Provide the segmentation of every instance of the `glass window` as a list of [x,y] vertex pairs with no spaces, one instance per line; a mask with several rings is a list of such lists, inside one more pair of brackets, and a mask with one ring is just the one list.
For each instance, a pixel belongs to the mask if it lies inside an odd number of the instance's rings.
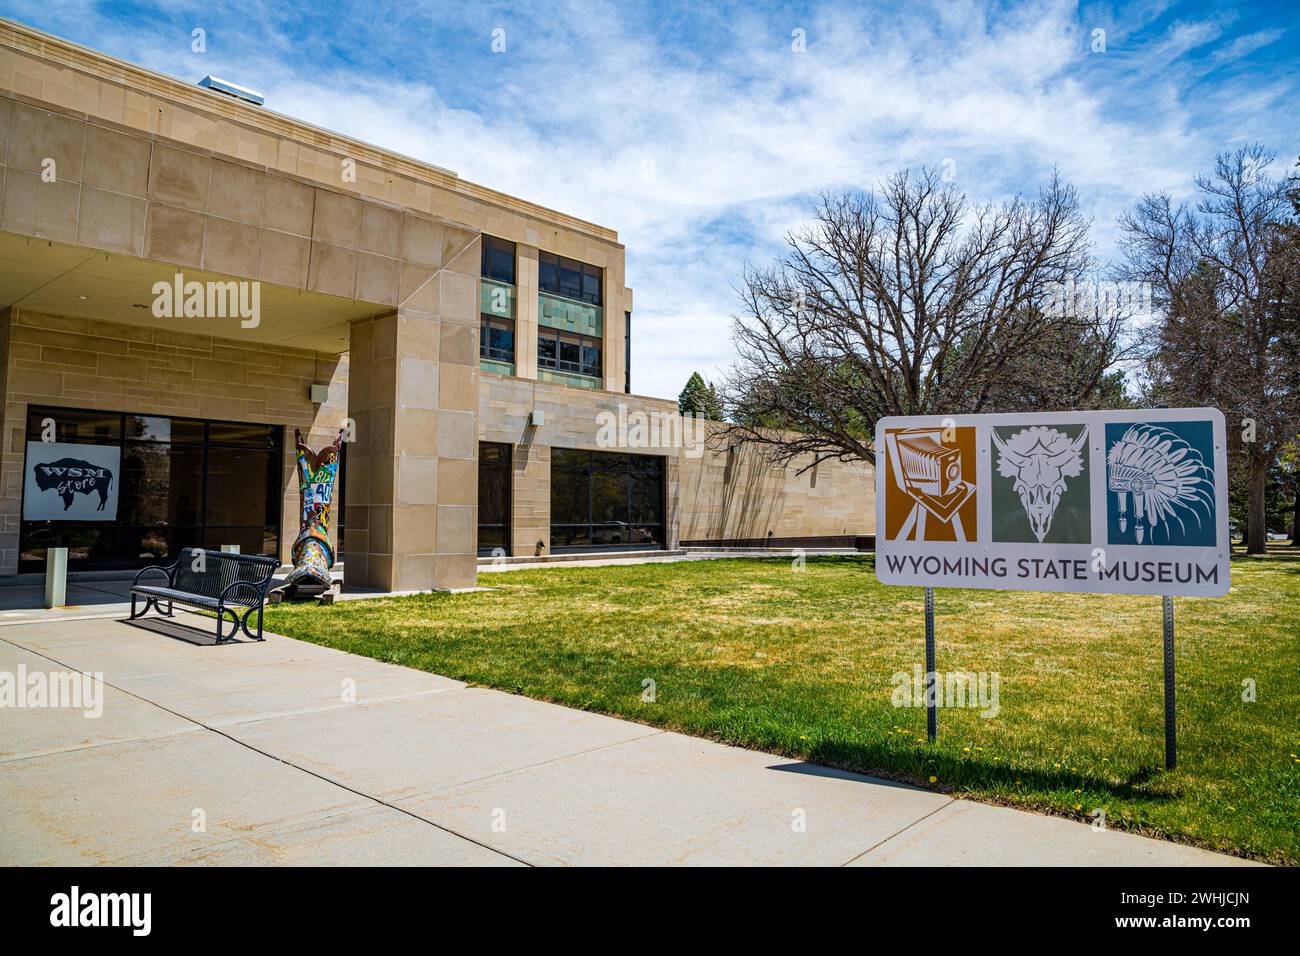
[[543,328],[539,330],[538,351],[538,362],[540,367],[560,371],[597,377],[601,376],[601,352],[599,339]]
[[205,508],[204,513],[205,524],[219,526],[261,526],[278,521],[281,493],[279,478],[280,467],[279,454],[260,450],[232,449],[210,449],[208,455]]
[[515,284],[516,243],[485,235],[481,239],[482,258],[481,267],[481,276],[511,284]]
[[[30,407],[27,427],[31,440],[41,440],[46,419],[55,420],[58,441],[118,445],[121,459],[116,519],[101,522],[21,521],[19,571],[42,571],[47,547],[67,546],[72,569],[135,568],[148,563],[173,560],[181,548],[238,544],[244,553],[278,555],[282,502],[284,488],[283,427],[248,423],[216,422],[142,414]],[[341,476],[335,510],[342,522]]]
[[570,298],[579,299],[582,293],[581,264],[575,260],[560,257],[559,264],[559,274],[560,294]]
[[202,510],[204,467],[204,450],[202,446],[173,445],[168,443],[127,444],[122,453],[122,483],[119,489],[118,520],[131,525],[198,525]]
[[498,361],[514,362],[514,321],[494,316],[481,315],[480,332],[480,357]]
[[540,366],[553,369],[557,367],[558,349],[558,339],[544,330],[540,330],[539,334],[538,347],[538,360]]
[[205,441],[205,422],[198,420],[129,414],[124,416],[125,426],[125,436],[127,440],[201,444]]
[[209,443],[216,444],[238,445],[263,448],[278,447],[279,443],[278,435],[279,427],[245,423],[221,422],[209,422]]
[[582,451],[559,448],[552,448],[552,468],[573,469],[585,471],[589,468],[591,453]]
[[559,294],[558,258],[552,254],[541,252],[539,256],[539,290]]
[[597,304],[601,301],[601,288],[602,270],[593,266],[584,264],[583,267],[581,296],[585,301]]
[[586,524],[589,520],[590,486],[588,473],[584,470],[580,471],[553,470],[551,481],[552,486],[551,497],[552,505],[551,520],[553,524]]
[[580,356],[581,352],[580,339],[575,336],[562,335],[559,342],[559,353],[558,368],[563,371],[580,372],[581,368]]
[[48,426],[53,423],[53,440],[57,442],[92,444],[117,444],[121,437],[121,414],[115,413],[57,408],[28,408],[27,439],[34,441],[46,440],[48,436]]
[[238,545],[242,554],[274,556],[278,553],[278,536],[274,527],[261,528],[237,526],[233,527],[208,526],[205,533],[203,546],[211,550],[219,550],[222,545]]
[[478,554],[487,556],[501,550],[510,554],[509,537],[511,502],[511,445],[503,443],[481,443],[479,445],[478,479]]
[[603,272],[601,268],[572,259],[545,252],[539,252],[539,287],[540,291],[598,305],[602,303],[602,288]]
[[593,523],[627,522],[629,517],[629,476],[625,468],[617,471],[593,470],[592,479],[592,507],[591,519]]
[[660,457],[552,448],[551,487],[552,551],[599,549],[659,548],[663,541],[663,461]]

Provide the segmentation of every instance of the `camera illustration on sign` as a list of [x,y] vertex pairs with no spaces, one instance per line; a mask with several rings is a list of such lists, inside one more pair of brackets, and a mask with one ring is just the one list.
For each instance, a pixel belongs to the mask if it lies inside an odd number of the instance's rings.
[[1106,427],[1108,540],[1113,544],[1215,546],[1217,538],[1213,436],[1210,424],[1204,421],[1167,422],[1161,423],[1108,423]]
[[974,541],[977,536],[974,475],[975,441],[974,428],[934,428],[888,429],[885,434],[886,456],[890,479],[886,492],[886,535],[895,540],[938,541]]
[[992,490],[993,541],[1018,542],[1087,543],[1090,539],[1089,485],[1085,474],[1088,430],[1084,424],[1053,426],[995,426],[990,428],[995,464]]

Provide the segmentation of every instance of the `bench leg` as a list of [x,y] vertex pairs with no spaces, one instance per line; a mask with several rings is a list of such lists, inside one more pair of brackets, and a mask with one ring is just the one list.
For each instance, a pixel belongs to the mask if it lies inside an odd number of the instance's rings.
[[154,598],[149,596],[145,596],[145,605],[137,612],[137,595],[133,593],[131,596],[131,610],[129,620],[145,617],[151,606],[160,611]]
[[[256,608],[250,608],[244,613],[241,624],[243,632],[248,636],[250,640],[265,641],[262,630],[263,610],[262,605],[259,604]],[[255,610],[257,615],[258,630],[256,636],[251,632],[248,625],[249,619],[253,614]]]

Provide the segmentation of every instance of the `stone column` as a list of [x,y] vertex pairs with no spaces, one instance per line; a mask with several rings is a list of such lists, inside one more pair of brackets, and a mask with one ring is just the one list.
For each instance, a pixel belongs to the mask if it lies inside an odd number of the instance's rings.
[[356,440],[348,452],[348,546],[345,562],[347,583],[390,590],[473,587],[476,582],[477,414],[478,362],[477,358],[479,237],[469,230],[406,215],[406,259],[417,264],[403,265],[401,306],[394,312],[353,323],[350,361],[349,412],[355,422]]
[[535,429],[526,429],[523,441],[514,446],[512,456],[512,471],[511,553],[515,556],[532,556],[549,554],[550,544],[550,447],[535,441]]
[[539,306],[538,301],[538,247],[518,244],[516,268],[516,324],[515,347],[516,377],[531,379],[537,379],[537,349]]

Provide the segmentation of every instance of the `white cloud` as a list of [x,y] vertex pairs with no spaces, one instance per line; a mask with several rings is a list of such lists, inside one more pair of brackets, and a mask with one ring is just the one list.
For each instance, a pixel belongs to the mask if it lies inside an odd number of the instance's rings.
[[[873,10],[828,4],[806,18],[744,9],[691,27],[647,29],[648,9],[571,2],[560,9],[450,12],[439,7],[415,8],[428,30],[412,37],[412,20],[368,23],[352,47],[343,21],[336,38],[296,32],[298,21],[251,3],[246,24],[216,23],[227,40],[201,63],[176,41],[166,44],[108,19],[96,24],[105,49],[186,77],[215,63],[266,94],[268,107],[458,171],[462,177],[615,228],[628,249],[628,281],[636,291],[633,384],[638,393],[674,396],[693,370],[715,378],[730,360],[729,314],[738,304],[732,287],[746,261],[764,262],[780,251],[782,234],[802,221],[810,194],[821,189],[864,188],[901,166],[955,162],[958,183],[980,201],[1036,191],[1055,166],[1080,189],[1102,253],[1114,247],[1114,217],[1146,190],[1186,191],[1194,173],[1233,137],[1271,141],[1282,134],[1267,124],[1281,97],[1295,94],[1293,81],[1209,91],[1203,103],[1189,103],[1184,88],[1208,69],[1184,58],[1220,40],[1231,19],[1180,22],[1143,44],[1134,39],[1163,4],[1102,17],[1060,1],[1009,8],[966,2]],[[438,40],[459,26],[487,45],[496,23],[507,28],[508,52],[488,62],[469,60],[459,83],[434,70],[433,58],[452,56]],[[1266,30],[1240,36],[1213,53],[1220,62],[1234,62],[1278,37]],[[1094,55],[1088,47],[1094,21],[1108,30],[1108,52]],[[790,50],[791,29],[806,29],[807,52]],[[402,62],[411,75],[393,75],[381,63]],[[188,37],[187,18],[176,16],[178,36]],[[392,45],[388,58],[366,55]],[[1210,113],[1205,102],[1233,105]],[[350,63],[329,53],[347,49]]]

